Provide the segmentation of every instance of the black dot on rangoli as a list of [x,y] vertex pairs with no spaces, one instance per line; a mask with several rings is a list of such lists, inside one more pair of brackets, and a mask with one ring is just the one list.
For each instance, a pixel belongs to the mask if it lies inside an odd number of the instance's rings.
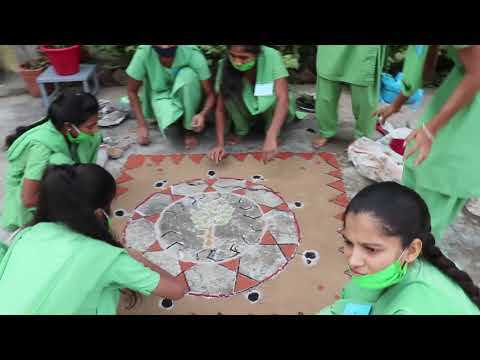
[[209,171],[208,172],[208,176],[212,177],[216,175],[216,172],[212,170],[211,170]]
[[316,259],[317,255],[313,252],[306,252],[305,255],[306,258],[312,260]]
[[248,295],[248,300],[252,302],[254,302],[258,301],[258,300],[260,296],[261,295],[257,292],[253,292]]
[[254,178],[252,179],[257,180],[261,180],[262,178],[263,177],[259,175],[256,175],[252,177]]
[[307,260],[307,264],[309,265],[313,262],[311,260]]
[[161,303],[162,307],[166,309],[168,309],[172,307],[173,305],[173,301],[169,299],[163,299]]
[[306,129],[306,131],[310,133],[315,133],[315,130],[310,128]]
[[126,214],[125,213],[123,210],[118,210],[116,211],[115,212],[115,216],[122,217]]
[[297,208],[303,207],[301,206],[304,205],[300,202],[296,202],[294,203]]
[[161,181],[156,183],[155,182],[155,187],[159,188],[163,187],[164,183],[165,182]]

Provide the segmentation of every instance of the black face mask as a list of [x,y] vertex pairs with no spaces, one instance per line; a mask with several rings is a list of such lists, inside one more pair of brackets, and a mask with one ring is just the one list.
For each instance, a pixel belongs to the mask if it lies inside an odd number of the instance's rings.
[[174,58],[177,50],[177,46],[168,48],[160,48],[156,46],[153,46],[153,48],[157,53],[160,57],[167,58]]

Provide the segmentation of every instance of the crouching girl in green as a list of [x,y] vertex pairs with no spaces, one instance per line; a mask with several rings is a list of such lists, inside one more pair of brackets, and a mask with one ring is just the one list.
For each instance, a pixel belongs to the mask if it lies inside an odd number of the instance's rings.
[[345,240],[344,252],[353,276],[351,282],[344,288],[341,299],[323,310],[320,314],[349,315],[480,315],[480,293],[468,274],[458,269],[452,261],[445,257],[436,245],[431,230],[430,217],[427,205],[417,193],[410,189],[395,183],[379,183],[366,188],[353,199],[346,211],[344,228],[342,234]]
[[99,107],[97,100],[94,96],[87,93],[67,93],[59,96],[51,105],[46,118],[28,127],[19,127],[14,134],[8,136],[6,140],[8,167],[5,179],[5,195],[4,208],[1,220],[1,226],[6,229],[12,231],[27,224],[32,220],[38,200],[39,182],[48,164],[95,163],[97,152],[102,140],[97,124]]
[[220,162],[225,155],[225,143],[224,136],[233,130],[229,140],[230,146],[239,143],[243,137],[249,134],[252,127],[260,121],[264,123],[266,134],[263,149],[263,157],[265,161],[272,159],[278,150],[278,137],[284,124],[294,119],[296,107],[295,99],[288,91],[288,72],[279,51],[266,46],[250,45],[229,45],[228,50],[228,56],[219,62],[219,67],[216,80],[215,89],[218,94],[216,113],[217,146],[211,150],[209,156],[213,161]]
[[47,169],[41,183],[38,207],[32,226],[20,230],[14,237],[12,243],[0,263],[0,314],[41,314],[112,315],[116,314],[122,289],[129,289],[130,296],[147,295],[153,294],[175,300],[182,298],[186,290],[171,275],[149,262],[140,254],[133,251],[129,254],[115,239],[109,228],[109,217],[111,204],[116,192],[115,180],[109,173],[97,164],[52,166]]

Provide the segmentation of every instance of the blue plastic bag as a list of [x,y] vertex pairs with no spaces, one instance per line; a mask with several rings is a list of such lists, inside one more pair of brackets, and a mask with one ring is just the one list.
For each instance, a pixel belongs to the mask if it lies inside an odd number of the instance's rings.
[[[381,81],[381,85],[380,100],[385,103],[392,104],[401,92],[401,82],[403,78],[403,73],[399,72],[395,78],[389,74],[385,73],[382,73]],[[424,90],[419,88],[408,100],[406,105],[411,105],[414,111],[421,105],[424,95]]]

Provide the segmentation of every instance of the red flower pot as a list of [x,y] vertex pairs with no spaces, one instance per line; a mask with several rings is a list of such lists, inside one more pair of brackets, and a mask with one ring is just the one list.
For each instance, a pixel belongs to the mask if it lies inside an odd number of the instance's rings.
[[77,74],[80,70],[80,45],[74,45],[70,47],[64,48],[49,48],[48,45],[42,45],[39,50],[46,54],[55,71],[58,75],[65,76]]

